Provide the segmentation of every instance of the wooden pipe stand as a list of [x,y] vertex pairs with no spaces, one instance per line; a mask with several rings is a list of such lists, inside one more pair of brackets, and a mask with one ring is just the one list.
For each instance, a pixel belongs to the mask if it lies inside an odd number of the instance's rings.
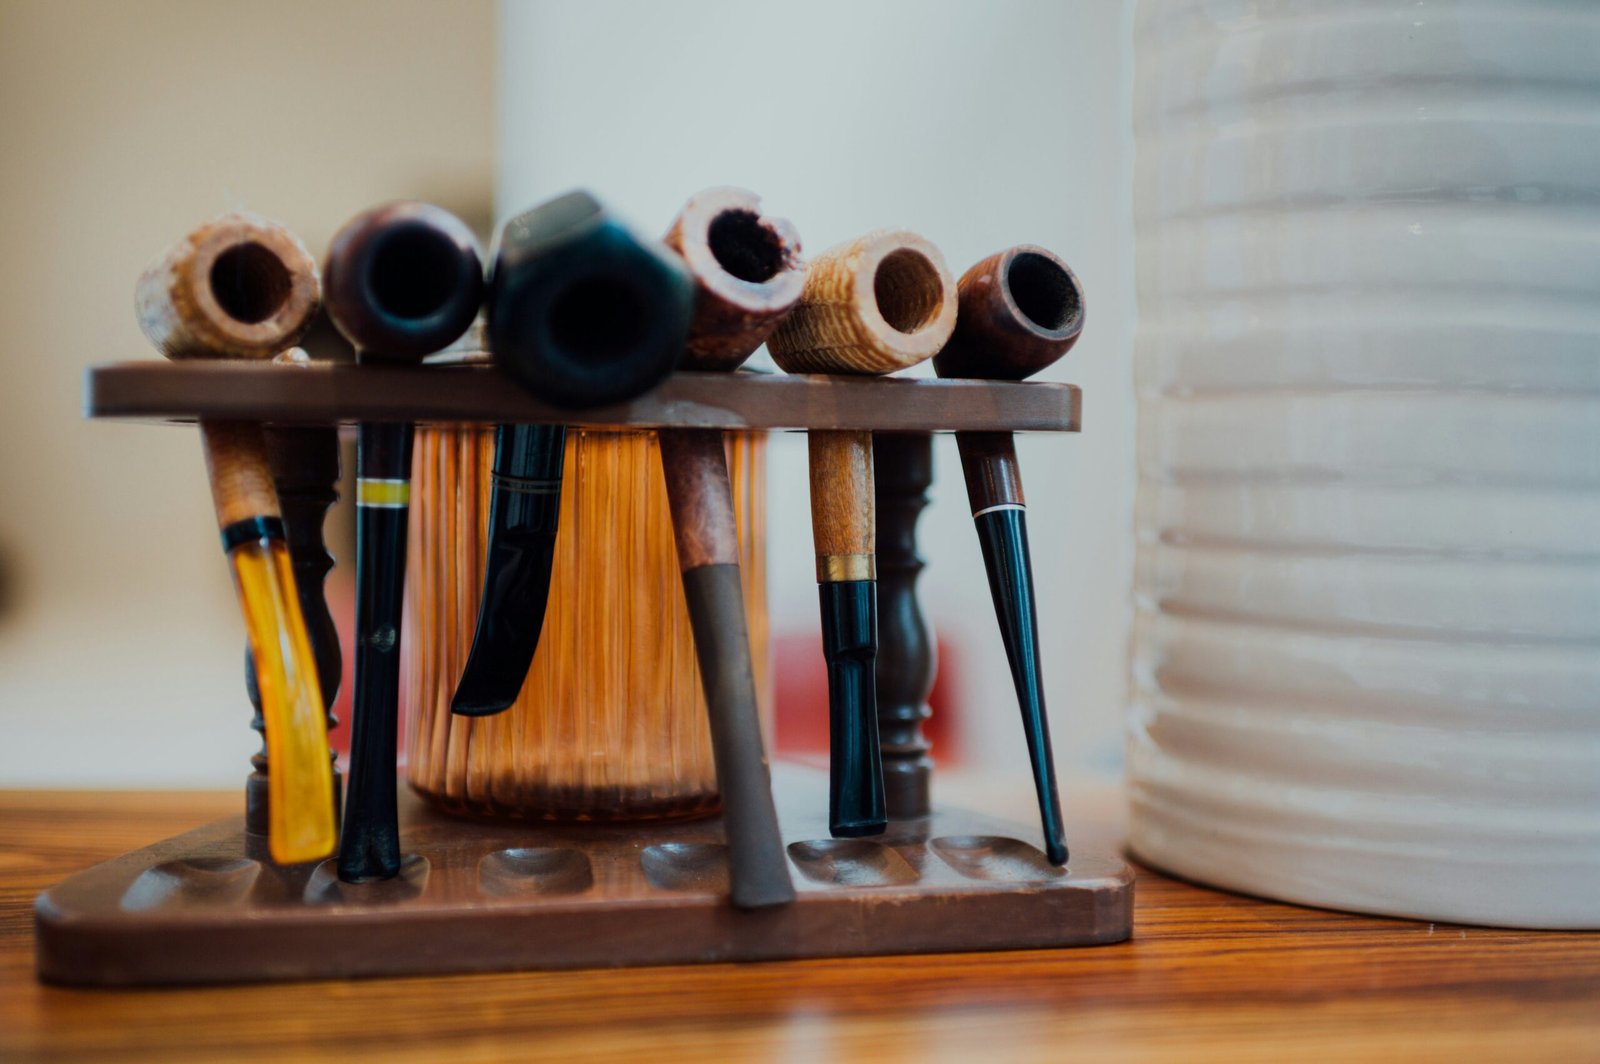
[[[46,981],[85,985],[172,984],[1034,948],[1111,943],[1131,935],[1132,876],[1117,854],[1079,847],[1066,870],[1050,866],[1036,844],[1037,826],[1004,822],[930,802],[931,759],[920,730],[934,668],[932,640],[916,597],[916,524],[932,480],[931,433],[956,429],[1077,431],[1079,391],[1066,385],[770,376],[740,372],[679,374],[646,397],[582,415],[584,424],[662,428],[874,429],[880,578],[879,715],[890,819],[888,833],[868,840],[828,838],[826,774],[792,765],[774,765],[774,789],[798,900],[789,905],[743,913],[730,905],[721,819],[613,825],[470,821],[442,815],[408,792],[400,795],[404,864],[396,879],[368,884],[340,883],[332,861],[277,867],[240,815],[92,867],[45,891],[36,902],[37,968]],[[489,366],[456,369],[182,365],[145,362],[98,367],[88,377],[89,416],[169,421],[228,414],[289,426],[329,426],[377,417],[459,422],[571,422],[573,415],[525,398]],[[309,498],[298,524],[299,570],[321,590],[320,511],[335,473],[327,432],[296,461],[287,450],[273,468],[281,484]],[[218,388],[219,374],[248,373],[255,388]],[[343,387],[352,372],[362,373],[360,389]],[[319,640],[319,657],[337,650]]]

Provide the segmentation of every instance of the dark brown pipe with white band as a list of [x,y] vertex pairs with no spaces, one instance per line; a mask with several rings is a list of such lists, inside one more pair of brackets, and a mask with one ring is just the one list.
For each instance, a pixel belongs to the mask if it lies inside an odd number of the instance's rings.
[[[1017,692],[1042,821],[1046,855],[1053,864],[1064,865],[1068,857],[1045,706],[1033,584],[1025,518],[1025,501],[1011,432],[961,432],[956,434],[965,480],[1003,640]],[[1019,381],[1054,363],[1076,343],[1084,323],[1084,295],[1075,275],[1059,257],[1039,246],[1022,245],[988,257],[967,271],[959,283],[960,308],[956,330],[933,364],[940,377]]]
[[[279,505],[260,425],[251,422],[201,420],[200,428],[223,546],[230,561],[252,653],[268,756],[268,847],[275,862],[290,864],[326,858],[334,849],[337,830],[324,701],[292,571]],[[135,296],[142,330],[155,346],[172,359],[211,358],[268,359],[297,343],[311,322],[321,294],[316,264],[299,240],[283,227],[251,214],[224,215],[195,229],[140,278]]]
[[[662,429],[659,434],[664,475],[709,720],[729,854],[731,902],[740,909],[788,903],[795,898],[771,791],[770,771],[761,733],[739,562],[739,545],[722,431],[714,429]],[[699,193],[680,212],[664,242],[682,258],[695,282],[695,309],[681,369],[733,371],[763,343],[799,298],[804,278],[797,235],[786,221],[762,215],[758,196],[740,189],[718,188]]]
[[[350,771],[338,865],[340,878],[353,883],[398,875],[401,863],[396,790],[400,633],[405,576],[413,430],[410,423],[362,423],[358,428],[356,636]],[[363,212],[345,225],[331,242],[325,270],[326,308],[337,329],[356,347],[358,363],[413,363],[449,345],[467,330],[483,302],[483,269],[474,234],[455,215],[430,204],[398,201]]]
[[[825,656],[828,663],[830,712],[830,831],[837,837],[881,834],[887,823],[876,708],[875,665],[877,643],[872,432],[847,430],[809,432],[811,505]],[[799,304],[767,341],[774,360],[789,373],[888,374],[928,359],[943,347],[956,324],[956,286],[938,250],[927,240],[907,231],[878,231],[829,250],[809,264]]]

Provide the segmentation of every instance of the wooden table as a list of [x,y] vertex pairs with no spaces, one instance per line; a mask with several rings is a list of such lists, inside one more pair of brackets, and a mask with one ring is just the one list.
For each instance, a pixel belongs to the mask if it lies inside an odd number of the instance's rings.
[[[31,900],[40,889],[90,864],[239,810],[238,793],[104,793],[0,791],[0,1059],[348,1060],[356,1053],[386,1060],[624,1059],[959,1060],[1009,1061],[1082,1059],[1276,1061],[1314,1059],[1429,1060],[1600,1059],[1600,935],[1484,930],[1311,911],[1202,889],[1146,871],[1139,880],[1135,940],[1121,945],[1068,951],[933,956],[145,991],[83,991],[40,986],[33,977]],[[1114,791],[1069,794],[1074,842],[1119,833]]]

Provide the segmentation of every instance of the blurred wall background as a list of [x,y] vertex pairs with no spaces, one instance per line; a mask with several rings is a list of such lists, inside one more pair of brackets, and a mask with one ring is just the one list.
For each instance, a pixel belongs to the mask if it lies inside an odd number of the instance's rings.
[[[131,304],[135,276],[189,226],[224,209],[246,207],[291,224],[319,257],[334,229],[358,209],[391,197],[431,198],[488,230],[491,196],[501,218],[574,185],[589,184],[647,231],[659,233],[689,194],[712,183],[746,184],[796,223],[813,251],[881,224],[917,228],[943,248],[956,274],[985,254],[1021,240],[1050,245],[1076,266],[1091,303],[1084,340],[1046,379],[1075,381],[1087,391],[1083,436],[1022,439],[1057,753],[1065,772],[1120,765],[1131,539],[1132,403],[1128,357],[1132,310],[1128,5],[1016,0],[886,0],[775,5],[714,0],[674,3],[367,0],[257,4],[211,0],[0,0],[0,317],[7,329],[0,367],[0,785],[238,786],[255,745],[241,683],[242,631],[218,548],[199,448],[192,431],[80,421],[82,369],[93,362],[155,356],[138,332]],[[959,740],[970,764],[1025,773],[1019,724],[951,440],[940,440],[934,501],[923,521],[925,607],[961,659]],[[775,439],[769,476],[774,626],[779,631],[814,633],[816,614],[802,437]],[[330,539],[349,537],[336,516]]]
[[156,356],[138,330],[132,303],[136,276],[182,233],[210,215],[242,206],[290,224],[319,257],[336,227],[365,205],[402,195],[433,199],[481,223],[487,221],[493,168],[494,8],[487,0],[446,5],[417,0],[277,0],[272,5],[214,0],[0,0],[0,320],[5,326],[0,420],[0,785],[240,785],[255,743],[242,690],[242,627],[219,549],[197,436],[190,430],[81,421],[82,369],[93,362]]
[[[498,210],[502,218],[573,186],[591,185],[644,231],[662,233],[685,199],[707,185],[736,184],[758,191],[769,210],[793,220],[811,252],[883,225],[916,229],[942,248],[955,275],[991,252],[1021,241],[1044,244],[1063,255],[1083,280],[1089,305],[1084,337],[1066,358],[1039,378],[1079,383],[1086,391],[1082,436],[1021,439],[1056,758],[1063,771],[1119,768],[1132,550],[1133,408],[1129,363],[1133,297],[1129,39],[1131,5],[1033,0],[824,0],[782,5],[723,0],[654,4],[613,1],[507,0],[501,5]],[[1020,724],[951,437],[938,442],[933,502],[921,522],[923,606],[961,659],[957,740],[969,765],[1027,773]],[[771,585],[775,632],[816,630],[817,616],[803,436],[776,437],[769,469]]]

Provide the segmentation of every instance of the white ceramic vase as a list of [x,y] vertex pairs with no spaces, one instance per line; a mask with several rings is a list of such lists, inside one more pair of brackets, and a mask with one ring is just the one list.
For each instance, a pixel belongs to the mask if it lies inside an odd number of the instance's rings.
[[1600,927],[1600,4],[1580,2],[1341,2],[1142,0],[1135,28],[1136,215],[1139,288],[1140,492],[1129,760],[1133,851],[1151,864],[1207,883],[1289,901],[1436,920],[1532,927]]

